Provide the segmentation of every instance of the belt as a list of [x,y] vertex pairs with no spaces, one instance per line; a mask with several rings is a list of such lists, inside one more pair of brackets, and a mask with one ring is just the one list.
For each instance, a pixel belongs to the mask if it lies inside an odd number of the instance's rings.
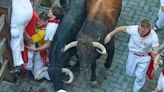
[[146,55],[142,55],[135,53],[133,53],[134,55],[139,56],[144,56]]

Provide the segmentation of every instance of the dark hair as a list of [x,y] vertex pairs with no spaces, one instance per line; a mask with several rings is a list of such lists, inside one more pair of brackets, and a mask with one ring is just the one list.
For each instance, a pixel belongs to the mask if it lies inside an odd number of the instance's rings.
[[39,17],[40,19],[45,21],[48,20],[48,15],[44,12],[43,12],[39,14]]
[[34,0],[31,0],[29,1],[34,3]]
[[147,19],[143,19],[140,23],[141,27],[146,28],[150,28],[151,26],[151,24],[149,20]]
[[52,6],[51,10],[54,16],[56,16],[56,20],[57,19],[61,20],[62,19],[64,15],[64,11],[63,8],[57,5],[53,5],[55,6]]

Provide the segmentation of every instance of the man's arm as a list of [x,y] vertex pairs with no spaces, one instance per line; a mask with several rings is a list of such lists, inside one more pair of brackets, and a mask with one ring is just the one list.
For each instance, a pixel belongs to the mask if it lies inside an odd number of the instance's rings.
[[24,34],[24,38],[26,42],[27,40],[28,45],[32,44],[33,42],[31,38],[25,30],[23,36]]
[[27,48],[28,49],[34,51],[41,51],[46,49],[50,47],[51,41],[49,40],[45,42],[44,45],[41,46],[37,48],[34,48],[26,46]]
[[107,36],[105,38],[104,43],[107,44],[116,33],[121,32],[125,32],[126,31],[126,27],[128,26],[122,26],[118,27],[111,32],[107,34]]
[[164,12],[164,6],[161,6],[161,11]]
[[154,64],[153,65],[155,70],[157,70],[159,66],[158,63],[160,59],[160,51],[163,51],[159,48],[161,48],[161,45],[160,47],[158,46],[159,47],[154,47],[152,53],[152,54],[154,57]]

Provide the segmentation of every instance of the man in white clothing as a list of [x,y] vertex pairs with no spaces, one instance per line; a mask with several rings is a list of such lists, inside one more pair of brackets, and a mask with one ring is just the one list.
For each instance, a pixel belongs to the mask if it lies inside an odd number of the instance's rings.
[[147,69],[149,65],[150,59],[150,55],[149,57],[148,53],[152,46],[154,50],[155,48],[156,50],[159,46],[159,44],[158,37],[154,30],[151,29],[151,25],[148,19],[143,19],[140,23],[139,25],[125,26],[121,26],[117,28],[107,35],[104,41],[105,44],[109,42],[113,35],[114,35],[119,32],[125,32],[129,34],[130,36],[130,40],[128,45],[129,49],[128,60],[126,66],[126,71],[129,76],[134,76],[136,77],[133,88],[133,92],[140,92],[140,90],[143,86],[145,82],[145,77]]
[[158,30],[159,30],[163,28],[164,28],[164,0],[160,0],[160,6],[158,14],[158,19],[155,26],[153,27],[155,31]]
[[23,41],[24,37],[23,36],[24,30],[29,21],[31,20],[33,11],[32,8],[32,4],[31,6],[30,0],[12,0],[12,6],[11,21],[11,28],[10,33],[11,31],[11,42],[10,44],[12,52],[14,67],[18,67],[24,63],[22,58],[21,51],[25,50],[24,49],[24,45]]

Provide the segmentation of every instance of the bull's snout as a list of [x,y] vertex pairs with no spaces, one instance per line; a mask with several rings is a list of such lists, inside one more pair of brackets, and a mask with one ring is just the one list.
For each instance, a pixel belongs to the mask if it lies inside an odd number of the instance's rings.
[[85,59],[81,61],[80,64],[80,71],[83,72],[89,72],[90,68],[91,70],[91,65],[88,61],[87,63],[87,60]]

